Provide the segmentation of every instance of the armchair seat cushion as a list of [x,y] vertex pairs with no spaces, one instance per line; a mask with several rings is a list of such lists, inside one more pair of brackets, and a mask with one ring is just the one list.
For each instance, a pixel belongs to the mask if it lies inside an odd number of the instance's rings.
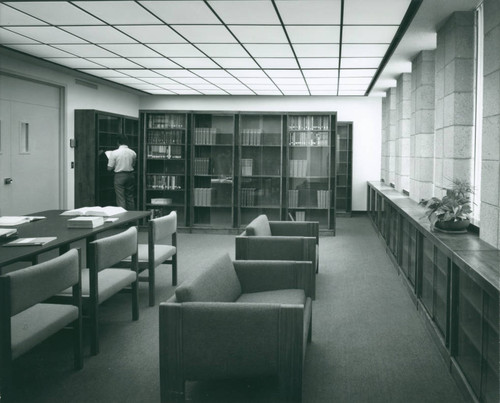
[[11,343],[12,355],[14,359],[26,352],[41,342],[78,318],[79,312],[77,307],[73,305],[49,304],[40,303],[29,308],[12,317],[11,332]]
[[305,295],[304,290],[300,289],[284,289],[280,290],[266,291],[260,292],[248,293],[244,293],[235,301],[238,303],[269,303],[282,304],[305,305],[306,299]]

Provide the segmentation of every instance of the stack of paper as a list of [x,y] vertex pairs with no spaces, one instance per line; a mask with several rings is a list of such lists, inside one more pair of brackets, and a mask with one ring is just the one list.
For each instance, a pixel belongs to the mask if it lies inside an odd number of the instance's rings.
[[12,236],[16,234],[17,234],[17,229],[6,229],[0,228],[0,238],[7,238]]
[[94,228],[104,224],[104,218],[101,216],[80,216],[73,218],[69,219],[67,223],[69,229],[70,228]]

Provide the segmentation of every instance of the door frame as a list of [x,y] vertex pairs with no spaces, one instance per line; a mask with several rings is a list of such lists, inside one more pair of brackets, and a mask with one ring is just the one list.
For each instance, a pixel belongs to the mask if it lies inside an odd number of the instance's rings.
[[66,151],[65,153],[66,123],[66,85],[23,74],[19,74],[5,69],[0,68],[0,76],[6,76],[17,79],[36,83],[56,88],[58,90],[59,98],[59,119],[58,142],[58,153],[59,173],[58,178],[59,189],[58,202],[59,204],[58,209],[64,209],[67,205],[67,190],[68,186],[66,164],[68,159]]

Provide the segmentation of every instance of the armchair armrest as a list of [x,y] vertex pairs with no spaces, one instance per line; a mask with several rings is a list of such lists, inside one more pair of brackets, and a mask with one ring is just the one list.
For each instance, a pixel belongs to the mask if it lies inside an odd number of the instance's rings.
[[235,254],[236,260],[282,260],[311,261],[315,262],[316,258],[316,239],[313,237],[289,236],[237,236],[235,240]]
[[271,232],[273,236],[296,236],[315,237],[318,244],[319,239],[319,223],[315,221],[269,221]]
[[314,290],[314,279],[315,281],[314,268],[312,262],[306,261],[277,261],[235,260],[233,263],[241,285],[243,293],[249,293],[283,289],[303,289],[306,296],[313,298]]

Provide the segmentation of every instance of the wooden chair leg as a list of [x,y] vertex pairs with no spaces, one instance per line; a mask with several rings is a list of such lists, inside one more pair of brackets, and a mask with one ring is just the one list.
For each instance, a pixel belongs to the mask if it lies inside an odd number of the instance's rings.
[[174,254],[172,257],[172,285],[175,286],[177,285],[177,254]]
[[138,295],[138,278],[132,283],[131,287],[132,307],[132,318],[134,322],[139,319]]
[[83,348],[82,325],[82,320],[81,315],[75,322],[73,327],[74,337],[74,357],[75,369],[79,370],[83,368]]
[[91,303],[89,311],[90,316],[89,320],[90,324],[90,339],[91,355],[97,355],[99,352],[99,340],[98,317],[98,307],[96,303]]
[[155,269],[154,264],[150,264],[148,268],[148,275],[149,295],[149,306],[152,306],[151,307],[155,305]]

